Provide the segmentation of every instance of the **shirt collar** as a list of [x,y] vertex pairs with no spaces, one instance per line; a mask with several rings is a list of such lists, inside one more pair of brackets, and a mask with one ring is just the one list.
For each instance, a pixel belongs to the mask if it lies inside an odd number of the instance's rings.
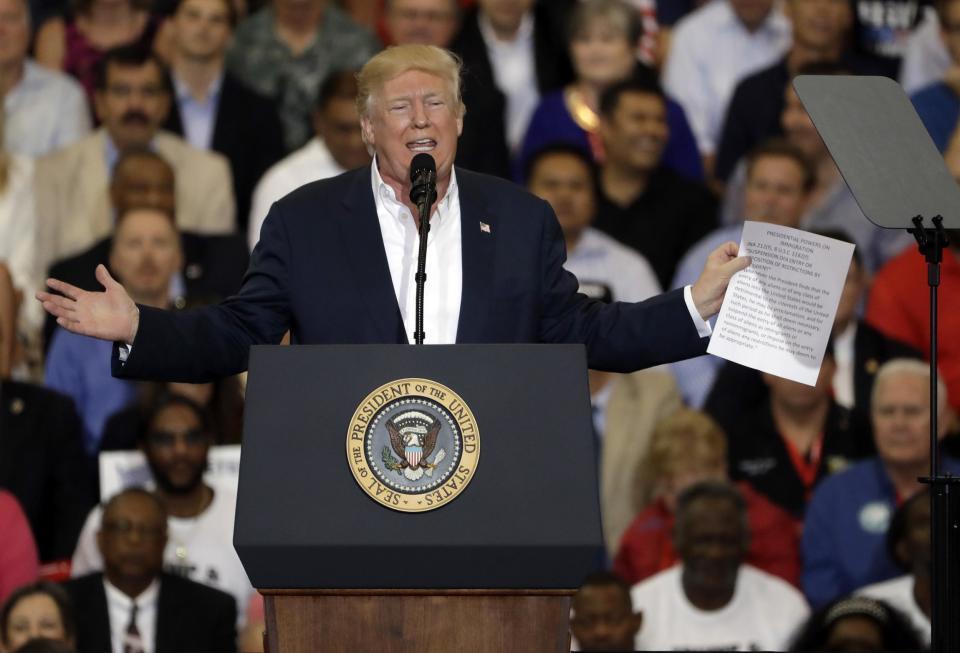
[[531,11],[526,12],[523,17],[515,38],[511,41],[502,41],[497,37],[490,20],[483,11],[478,13],[478,25],[482,36],[487,46],[493,48],[499,47],[506,48],[517,46],[532,41],[534,28],[534,19]]
[[[107,130],[103,128],[105,148],[105,157],[107,168],[108,178],[112,178],[114,168],[120,157],[120,153]],[[152,151],[156,151],[154,139],[148,144],[148,149]]]
[[[402,220],[402,211],[405,207],[397,198],[393,188],[384,181],[378,169],[378,158],[375,154],[371,164],[372,174],[372,185],[377,204],[382,204],[387,211],[397,220]],[[434,206],[431,222],[432,225],[434,220],[440,220],[442,216],[447,214],[448,209],[453,201],[458,201],[458,185],[454,165],[451,169],[450,181],[445,195],[442,200]]]
[[[195,99],[186,83],[179,78],[175,73],[171,73],[176,99],[178,103],[188,103],[201,104]],[[214,104],[218,101],[224,78],[224,72],[222,71],[212,82],[210,86],[207,90],[205,105],[210,105]]]
[[103,581],[108,604],[120,607],[126,610],[130,610],[135,603],[138,609],[155,604],[158,596],[159,586],[160,585],[159,578],[154,579],[147,588],[136,597],[132,598],[127,595],[110,583],[104,575]]

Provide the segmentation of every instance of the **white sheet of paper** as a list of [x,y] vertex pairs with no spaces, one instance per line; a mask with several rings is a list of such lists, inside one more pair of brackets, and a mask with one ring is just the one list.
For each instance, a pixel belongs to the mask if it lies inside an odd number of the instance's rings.
[[752,257],[752,266],[732,277],[707,351],[711,354],[768,373],[812,386],[816,384],[820,368],[852,257],[854,245],[800,230],[763,223],[746,221],[742,232],[739,255]]

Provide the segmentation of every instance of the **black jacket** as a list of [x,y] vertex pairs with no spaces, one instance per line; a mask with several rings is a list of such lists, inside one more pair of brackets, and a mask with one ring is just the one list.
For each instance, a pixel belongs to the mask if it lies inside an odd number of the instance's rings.
[[[208,653],[236,651],[236,602],[231,596],[223,592],[180,577],[164,573],[161,577],[157,605],[155,653]],[[111,633],[102,572],[69,580],[64,586],[72,599],[76,618],[76,646],[78,653],[105,653],[111,650]]]
[[[246,233],[254,187],[266,170],[284,156],[283,137],[280,123],[271,101],[246,87],[229,73],[225,73],[220,95],[212,138],[211,149],[222,154],[228,159],[233,181],[239,233]],[[176,134],[183,135],[183,128],[178,104],[174,101],[164,128]]]
[[37,543],[41,561],[70,559],[87,514],[95,502],[92,471],[83,450],[81,424],[71,399],[46,388],[12,381],[3,381],[0,385],[0,486],[12,492],[23,507]]

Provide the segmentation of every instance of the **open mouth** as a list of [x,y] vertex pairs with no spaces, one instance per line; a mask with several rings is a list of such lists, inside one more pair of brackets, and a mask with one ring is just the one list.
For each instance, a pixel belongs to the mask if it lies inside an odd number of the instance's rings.
[[426,138],[413,141],[407,143],[407,148],[414,152],[429,152],[435,149],[437,144],[435,140]]

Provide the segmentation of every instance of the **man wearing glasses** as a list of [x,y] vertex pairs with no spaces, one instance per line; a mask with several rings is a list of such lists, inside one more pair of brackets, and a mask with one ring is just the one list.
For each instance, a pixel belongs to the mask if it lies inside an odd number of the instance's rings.
[[107,52],[98,71],[94,100],[97,118],[103,125],[89,136],[68,147],[41,158],[36,167],[36,210],[38,217],[37,254],[39,270],[47,270],[51,263],[82,251],[111,233],[115,217],[111,212],[108,188],[114,165],[122,152],[132,149],[151,149],[163,156],[174,169],[176,181],[177,226],[183,230],[206,234],[228,234],[234,229],[235,211],[230,171],[226,159],[218,154],[193,148],[180,138],[159,129],[169,111],[171,101],[168,78],[156,57],[138,46],[127,46]]
[[168,540],[167,517],[164,504],[158,497],[143,489],[133,488],[124,491],[112,498],[103,509],[103,520],[97,536],[97,546],[103,558],[103,573],[92,573],[72,580],[65,585],[75,605],[77,629],[76,640],[77,650],[119,653],[153,653],[161,651],[236,651],[236,606],[230,595],[162,571],[164,550]]

